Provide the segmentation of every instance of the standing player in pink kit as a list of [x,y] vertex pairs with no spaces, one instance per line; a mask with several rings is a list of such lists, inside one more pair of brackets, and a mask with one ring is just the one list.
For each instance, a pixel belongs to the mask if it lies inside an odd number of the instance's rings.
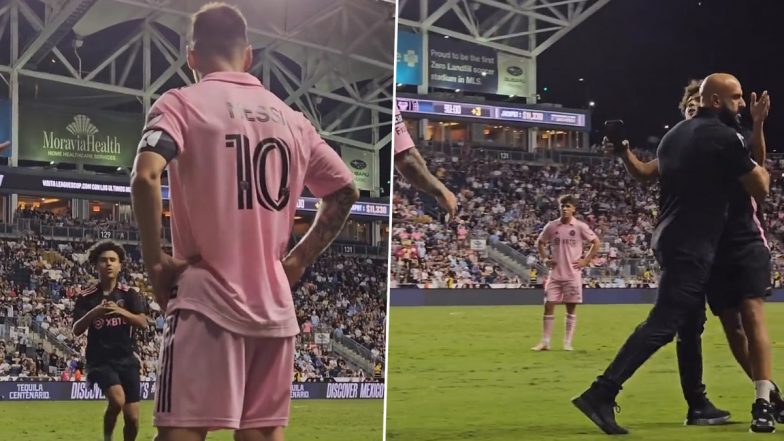
[[[294,336],[299,332],[290,288],[341,231],[358,196],[353,177],[338,155],[321,139],[310,122],[263,87],[257,78],[247,73],[253,59],[247,37],[245,19],[236,8],[213,2],[194,14],[187,63],[194,72],[197,84],[165,93],[150,110],[132,175],[133,204],[141,235],[143,257],[157,301],[166,309],[166,324],[159,367],[154,423],[158,430],[157,441],[202,441],[209,430],[232,429],[238,441],[281,441],[288,421],[294,358]],[[323,198],[311,229],[287,255],[286,251],[298,199],[306,185],[315,196]],[[161,174],[168,165],[171,200],[173,257],[161,252]]]
[[[535,351],[549,350],[554,318],[555,305],[563,303],[566,305],[566,321],[565,325],[564,350],[573,351],[572,340],[576,325],[576,306],[582,302],[582,281],[581,270],[588,265],[599,250],[600,240],[587,224],[575,218],[576,199],[568,194],[559,198],[561,217],[548,223],[544,228],[537,241],[540,257],[551,269],[545,284],[545,301],[543,321],[543,336],[541,342],[531,349]],[[591,247],[586,257],[582,257],[585,241],[591,242]],[[548,247],[550,252],[548,257]]]
[[395,165],[399,172],[416,188],[434,197],[440,206],[448,212],[450,216],[455,216],[457,211],[457,200],[454,194],[428,170],[427,165],[415,146],[397,106],[395,106],[394,123],[395,127],[394,142]]

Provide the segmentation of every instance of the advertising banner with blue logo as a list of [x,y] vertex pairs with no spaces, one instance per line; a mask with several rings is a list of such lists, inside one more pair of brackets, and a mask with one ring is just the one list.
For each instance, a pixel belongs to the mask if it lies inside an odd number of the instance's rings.
[[[64,382],[0,381],[0,401],[34,401],[77,400],[106,400],[98,385],[91,387],[85,382]],[[292,383],[291,399],[383,399],[385,391],[384,383],[337,382],[335,383]],[[154,400],[155,390],[155,382],[141,381],[141,400]]]
[[[7,141],[11,141],[11,104],[9,100],[0,100],[0,145]],[[11,157],[11,149],[9,145],[0,152],[0,157]]]
[[418,85],[422,85],[422,39],[420,34],[416,34],[408,31],[398,30],[398,34],[396,60],[396,82],[401,84]]
[[374,186],[373,178],[376,172],[375,167],[375,154],[376,153],[343,145],[341,147],[341,157],[354,175],[354,182],[360,190],[372,191]]
[[432,35],[429,41],[429,54],[428,72],[429,86],[448,89],[457,89],[474,92],[521,96],[528,96],[528,79],[531,66],[530,61],[524,58],[504,53],[499,53],[491,48]]

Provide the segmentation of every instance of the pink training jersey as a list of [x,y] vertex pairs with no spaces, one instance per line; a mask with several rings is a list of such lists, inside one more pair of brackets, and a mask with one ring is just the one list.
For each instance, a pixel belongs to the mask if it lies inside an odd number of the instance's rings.
[[581,271],[572,266],[583,257],[583,246],[586,241],[592,241],[597,237],[587,224],[572,217],[568,223],[564,223],[559,219],[549,222],[544,228],[538,239],[539,240],[550,244],[551,254],[556,266],[550,271],[549,279],[553,281],[581,281]]
[[414,143],[408,131],[404,121],[396,106],[394,112],[394,127],[395,125],[394,143],[395,155],[402,153],[414,147]]
[[311,123],[262,86],[258,79],[248,73],[220,72],[207,75],[196,85],[166,92],[150,110],[145,131],[158,130],[166,132],[177,143],[178,155],[168,164],[173,248],[175,258],[186,258],[201,255],[202,261],[186,270],[179,279],[176,297],[170,301],[167,313],[179,309],[193,310],[204,314],[222,328],[241,335],[260,337],[287,337],[296,335],[299,330],[289,285],[280,260],[286,255],[299,198],[306,185],[316,197],[324,197],[350,184],[353,180],[352,174],[335,151],[322,140]]

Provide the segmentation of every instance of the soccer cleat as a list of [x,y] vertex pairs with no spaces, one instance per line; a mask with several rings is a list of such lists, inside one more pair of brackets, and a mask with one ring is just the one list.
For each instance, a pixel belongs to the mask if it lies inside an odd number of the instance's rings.
[[628,434],[628,430],[618,425],[615,420],[614,412],[620,413],[620,407],[615,403],[613,399],[603,395],[590,387],[587,391],[572,400],[573,405],[579,409],[584,414],[605,433],[609,435],[617,435]]
[[543,342],[541,342],[535,346],[531,348],[531,350],[536,351],[545,351],[550,350],[550,347],[549,343]]
[[773,408],[773,416],[777,423],[784,424],[784,398],[782,398],[781,391],[777,385],[772,381],[774,388],[770,395],[770,401]]
[[564,343],[563,348],[566,351],[573,351],[574,349],[571,343]]
[[775,423],[773,415],[773,406],[768,401],[761,399],[757,399],[752,406],[752,421],[750,427],[750,432],[761,433],[771,433],[775,432]]
[[727,423],[731,416],[730,412],[717,408],[705,397],[700,403],[690,407],[687,414],[685,425],[718,425]]

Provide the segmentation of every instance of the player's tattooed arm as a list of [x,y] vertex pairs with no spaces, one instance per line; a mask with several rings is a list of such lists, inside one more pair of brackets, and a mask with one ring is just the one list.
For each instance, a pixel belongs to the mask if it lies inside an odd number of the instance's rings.
[[412,148],[395,156],[395,165],[403,177],[416,188],[432,196],[437,199],[440,206],[449,212],[452,216],[456,215],[457,209],[457,200],[454,194],[428,170],[426,163],[422,156],[416,148]]
[[446,189],[444,185],[429,171],[425,162],[421,155],[416,148],[411,148],[400,154],[395,156],[395,164],[398,170],[414,187],[435,197],[442,195]]
[[301,240],[283,260],[284,268],[292,285],[302,276],[305,268],[311,265],[326,248],[330,245],[343,229],[350,213],[351,208],[360,196],[357,187],[352,183],[322,199],[312,226]]

